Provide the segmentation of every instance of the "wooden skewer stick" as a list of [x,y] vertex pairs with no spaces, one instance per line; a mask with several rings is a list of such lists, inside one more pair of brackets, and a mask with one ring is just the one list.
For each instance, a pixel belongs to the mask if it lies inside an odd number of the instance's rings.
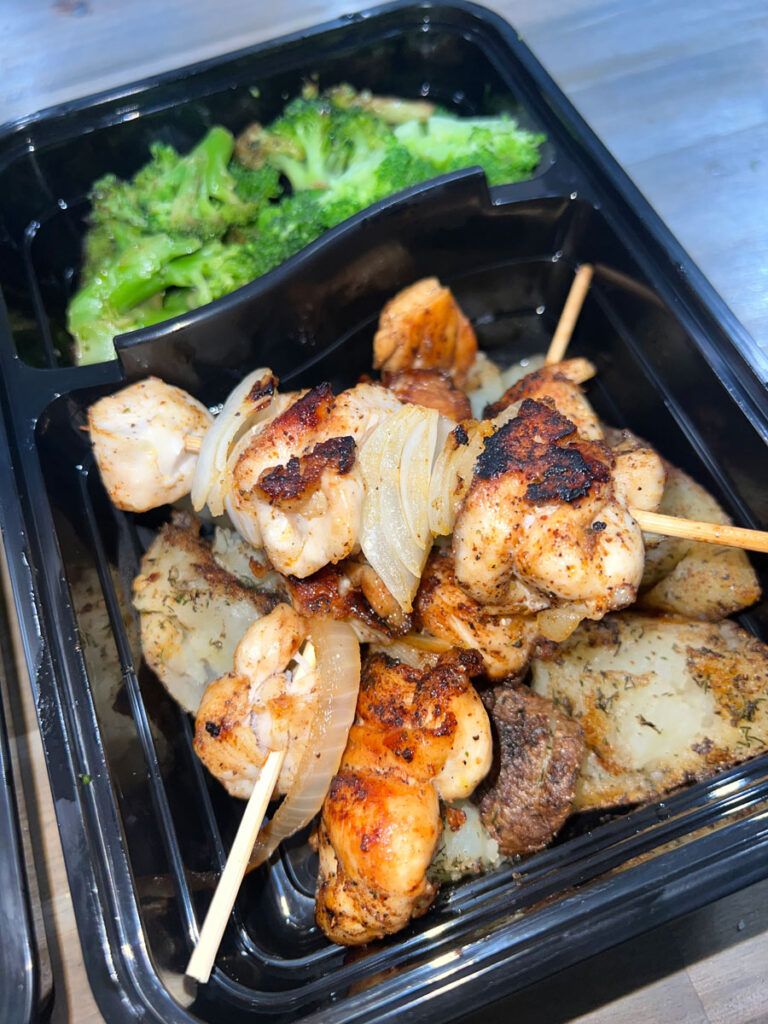
[[594,271],[593,265],[583,264],[576,273],[547,353],[545,363],[549,365],[562,361],[574,329],[592,279]]
[[651,533],[740,548],[753,551],[768,552],[768,532],[726,525],[695,521],[637,509],[630,509],[630,513],[637,522],[643,531]]
[[201,449],[203,440],[203,436],[195,435],[189,435],[184,438],[183,447],[188,453],[195,454],[199,453]]
[[251,796],[248,801],[228,858],[205,918],[198,942],[188,963],[186,974],[201,983],[208,981],[236,897],[285,756],[285,750],[270,752],[260,774]]

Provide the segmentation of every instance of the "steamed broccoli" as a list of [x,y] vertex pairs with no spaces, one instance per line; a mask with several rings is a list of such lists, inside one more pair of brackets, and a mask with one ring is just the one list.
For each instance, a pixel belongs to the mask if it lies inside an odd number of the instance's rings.
[[111,175],[104,176],[93,188],[91,222],[102,230],[111,226],[127,225],[146,233],[191,234],[204,239],[221,236],[229,226],[251,223],[266,203],[279,194],[278,172],[271,168],[251,170],[230,162],[234,147],[234,137],[225,128],[215,126],[186,156],[181,156],[171,147],[157,142],[150,147],[151,160],[127,183]]
[[257,123],[249,127],[238,142],[238,157],[254,169],[274,168],[287,178],[294,192],[329,188],[355,163],[385,149],[395,142],[386,122],[359,108],[341,109],[327,98],[308,95],[306,91],[304,95],[289,103],[281,116],[266,127]]
[[200,241],[189,236],[172,238],[165,235],[152,235],[135,242],[97,271],[92,270],[90,279],[75,295],[68,307],[68,329],[76,339],[75,358],[77,363],[90,363],[111,359],[114,354],[112,339],[115,334],[135,329],[143,324],[135,309],[151,299],[164,289],[164,274],[170,261],[190,253],[200,247]]
[[432,163],[413,154],[401,145],[393,144],[385,150],[377,152],[365,159],[351,164],[347,171],[334,182],[329,189],[319,194],[317,201],[321,209],[324,226],[330,228],[370,205],[386,197],[425,180],[437,176],[440,172]]
[[321,93],[311,84],[268,125],[253,124],[235,141],[228,130],[216,126],[185,156],[161,142],[151,145],[151,159],[128,182],[107,174],[94,185],[79,289],[68,309],[68,328],[76,339],[75,360],[83,364],[113,357],[112,336],[153,324],[216,299],[280,265],[327,230],[386,196],[445,172],[480,164],[492,185],[519,180],[536,168],[542,136],[519,130],[511,117],[463,119],[435,109],[431,103],[379,97],[343,84]]
[[445,173],[473,166],[482,166],[490,186],[518,181],[530,175],[539,162],[539,148],[545,139],[544,135],[530,133],[519,128],[515,120],[508,116],[468,118],[461,118],[443,114],[435,114],[425,123],[410,121],[395,128],[394,133],[400,143],[416,156],[430,161],[436,169],[436,173]]

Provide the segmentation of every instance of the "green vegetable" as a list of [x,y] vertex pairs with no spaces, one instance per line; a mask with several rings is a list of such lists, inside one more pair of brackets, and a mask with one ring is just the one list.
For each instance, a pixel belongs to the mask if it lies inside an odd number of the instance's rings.
[[472,166],[482,166],[490,185],[496,185],[523,180],[534,171],[539,161],[539,148],[545,140],[545,135],[531,133],[518,128],[515,120],[507,116],[488,118],[458,118],[443,114],[435,114],[425,123],[411,121],[396,127],[395,134],[400,143],[416,156],[430,161],[438,169],[438,173],[446,173]]
[[172,147],[157,142],[150,147],[152,158],[129,183],[121,181],[113,175],[108,175],[96,183],[92,192],[92,223],[103,229],[133,227],[146,234],[192,234],[203,240],[221,236],[229,227],[251,223],[265,203],[279,194],[278,173],[273,169],[252,170],[230,162],[234,148],[234,137],[225,128],[215,126],[187,156],[179,156]]
[[442,173],[474,165],[483,166],[491,184],[520,180],[535,169],[543,136],[521,131],[510,117],[462,119],[434,109],[431,103],[376,96],[341,84],[321,94],[310,85],[270,125],[251,124],[236,141],[224,127],[213,127],[187,155],[179,155],[172,147],[157,142],[150,147],[151,158],[129,182],[107,174],[92,187],[90,219],[79,289],[68,308],[68,327],[75,340],[75,360],[82,364],[113,358],[113,336],[179,315],[228,293],[281,264],[327,230],[384,197]]

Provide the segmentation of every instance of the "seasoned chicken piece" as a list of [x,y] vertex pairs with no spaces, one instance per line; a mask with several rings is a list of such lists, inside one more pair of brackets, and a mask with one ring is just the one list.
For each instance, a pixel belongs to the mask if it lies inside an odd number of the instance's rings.
[[449,373],[444,370],[422,369],[410,369],[396,372],[383,374],[383,382],[387,388],[393,392],[401,402],[419,405],[435,409],[443,415],[457,422],[471,417],[470,401],[464,393],[455,386]]
[[189,515],[179,513],[160,532],[142,559],[140,573],[133,582],[133,605],[139,611],[142,649],[145,660],[174,698],[187,712],[196,713],[207,685],[231,668],[235,649],[254,620],[270,612],[281,599],[276,593],[258,589],[254,579],[245,585],[242,575],[226,571],[217,560],[210,544],[199,537],[200,524]]
[[547,600],[520,581],[515,589],[515,604],[510,597],[509,609],[502,614],[495,614],[470,597],[456,582],[450,552],[434,549],[427,562],[415,603],[415,627],[456,646],[477,651],[482,655],[487,676],[496,679],[519,675],[525,671],[541,639],[536,612],[548,606]]
[[539,401],[550,400],[561,414],[573,422],[581,437],[590,440],[601,440],[603,436],[602,428],[597,417],[579,385],[595,375],[595,367],[587,359],[575,358],[542,367],[524,376],[509,387],[498,401],[485,408],[484,418],[495,419],[511,406],[527,398]]
[[374,368],[393,373],[403,370],[426,369],[447,371],[459,388],[464,383],[477,351],[477,343],[474,331],[448,288],[441,286],[437,278],[425,278],[401,291],[385,305],[380,317],[378,329],[374,339]]
[[[485,438],[483,450],[476,461],[473,480],[457,519],[452,539],[457,583],[479,602],[501,609],[520,580],[547,594],[553,602],[579,602],[582,614],[595,617],[628,604],[635,598],[643,570],[643,547],[641,530],[629,513],[623,491],[631,482],[633,493],[637,493],[639,471],[626,472],[614,483],[616,460],[606,445],[578,437],[573,423],[549,405],[524,398],[516,415]],[[646,467],[651,484],[657,477]]]
[[510,857],[535,851],[547,845],[559,831],[572,810],[576,785],[583,762],[585,747],[582,729],[549,699],[537,695],[524,686],[497,687],[483,696],[491,718],[494,734],[494,765],[477,793],[482,821],[490,833],[497,841],[502,854]]
[[317,700],[316,681],[311,646],[302,655],[301,648],[307,637],[308,623],[286,604],[278,604],[270,613],[250,626],[235,650],[233,670],[211,684],[206,690],[196,716],[194,748],[203,763],[233,796],[248,798],[269,752],[285,749],[286,754],[273,796],[286,793],[296,777]]
[[419,671],[379,654],[370,656],[364,665],[356,716],[342,761],[325,801],[317,836],[320,860],[316,899],[316,920],[329,939],[347,945],[362,944],[395,932],[427,910],[438,890],[425,876],[441,834],[439,798],[456,799],[469,795],[489,769],[491,756],[490,733],[487,714],[469,679],[481,666],[475,653],[454,651],[442,656],[434,667]]
[[[246,434],[233,454],[232,489],[228,506],[235,525],[246,536],[259,536],[273,566],[282,573],[303,578],[350,555],[358,546],[364,489],[356,452],[383,418],[402,406],[393,394],[379,385],[363,384],[334,396],[326,383],[306,393],[262,428],[258,427]],[[254,520],[257,528],[250,530],[246,520]]]
[[190,492],[197,456],[185,450],[185,441],[190,438],[202,438],[212,422],[212,416],[202,404],[185,392],[153,376],[97,401],[88,410],[89,430],[95,458],[105,488],[116,507],[125,511],[143,512],[177,500]]
[[768,750],[768,647],[732,622],[706,623],[652,617],[626,612],[596,622],[584,622],[552,659],[532,662],[534,691],[553,700],[583,727],[588,752],[577,787],[574,810],[615,806],[650,799],[686,783],[714,775],[726,767]]
[[411,617],[404,614],[370,566],[361,560],[349,559],[335,565],[326,567],[304,579],[285,577],[292,605],[296,611],[305,616],[328,616],[348,622],[361,642],[386,641],[391,637],[409,631]]

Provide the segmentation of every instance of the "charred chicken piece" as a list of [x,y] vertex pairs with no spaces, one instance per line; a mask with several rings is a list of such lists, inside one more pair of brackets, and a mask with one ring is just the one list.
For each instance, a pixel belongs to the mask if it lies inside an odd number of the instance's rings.
[[275,789],[275,796],[288,792],[298,772],[317,701],[316,676],[313,663],[302,656],[300,650],[307,637],[309,623],[286,604],[278,604],[271,612],[252,624],[236,648],[233,670],[209,685],[197,711],[194,744],[195,751],[203,763],[234,797],[249,797],[270,751],[286,749],[286,755]]
[[[495,429],[484,441],[483,449],[476,461],[471,486],[456,521],[453,537],[456,579],[479,602],[502,609],[518,579],[546,593],[553,602],[578,602],[586,616],[598,617],[612,609],[623,607],[634,599],[643,573],[643,544],[641,531],[629,512],[625,492],[637,493],[642,486],[634,472],[621,464],[605,444],[580,437],[574,424],[550,404],[525,398],[514,417]],[[649,508],[660,498],[664,470],[655,473],[644,467],[644,500]]]
[[489,770],[491,759],[490,729],[487,714],[469,679],[480,671],[480,656],[470,651],[452,651],[442,656],[434,667],[424,670],[413,669],[382,654],[371,655],[364,664],[356,716],[342,761],[325,800],[317,836],[320,860],[316,899],[316,920],[330,940],[347,945],[362,944],[395,932],[428,909],[438,889],[425,876],[442,831],[438,798],[453,799],[468,796]]
[[306,578],[286,577],[285,581],[293,608],[303,616],[328,616],[348,622],[362,643],[380,641],[386,642],[389,638],[408,632],[411,626],[411,616],[404,613],[374,571],[364,560],[349,559],[336,565],[326,567]]
[[425,278],[398,293],[383,309],[374,341],[374,368],[390,373],[406,370],[422,369],[447,371],[459,388],[463,385],[477,352],[477,342],[473,328],[461,310],[449,289],[440,285],[436,278]]
[[363,383],[334,396],[328,383],[309,390],[262,428],[249,432],[233,454],[232,489],[227,509],[240,534],[263,545],[273,566],[284,574],[303,578],[350,555],[358,544],[364,489],[357,458],[358,450],[381,420],[401,406],[393,394],[379,385]]
[[579,385],[595,375],[595,367],[587,359],[575,358],[542,367],[526,375],[510,387],[500,399],[485,409],[485,418],[494,419],[515,403],[527,398],[539,401],[549,399],[558,411],[573,422],[582,438],[593,440],[601,440],[603,436],[602,428],[596,415]]
[[584,758],[585,744],[581,727],[550,700],[536,695],[524,686],[510,688],[500,686],[485,694],[484,701],[491,717],[495,735],[494,766],[478,792],[481,817],[485,826],[498,843],[500,852],[506,856],[530,853],[547,845],[559,831],[572,810],[576,785]]
[[433,408],[450,419],[458,422],[471,418],[471,406],[467,395],[455,386],[450,375],[446,370],[426,369],[407,369],[381,375],[383,382],[402,402]]

